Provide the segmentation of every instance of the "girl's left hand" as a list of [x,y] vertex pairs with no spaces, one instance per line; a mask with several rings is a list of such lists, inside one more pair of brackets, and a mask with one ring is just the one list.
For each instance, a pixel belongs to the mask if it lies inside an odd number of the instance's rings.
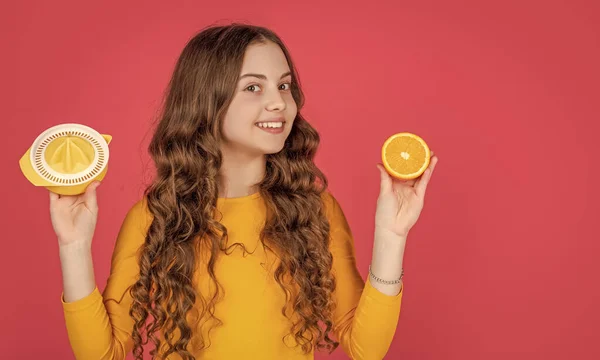
[[376,229],[391,233],[400,237],[406,237],[411,229],[417,221],[423,208],[425,195],[427,187],[438,160],[431,151],[431,158],[429,166],[419,178],[411,180],[398,180],[389,175],[383,166],[379,163],[377,166],[381,174],[381,178],[380,193],[377,202],[375,225]]

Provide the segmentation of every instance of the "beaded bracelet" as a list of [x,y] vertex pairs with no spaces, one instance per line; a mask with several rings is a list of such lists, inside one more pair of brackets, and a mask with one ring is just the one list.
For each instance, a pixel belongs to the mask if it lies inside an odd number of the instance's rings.
[[371,266],[369,264],[369,273],[372,278],[377,282],[389,285],[393,284],[397,284],[401,282],[404,274],[404,269],[402,269],[401,275],[399,279],[393,280],[384,280],[374,275],[371,270]]

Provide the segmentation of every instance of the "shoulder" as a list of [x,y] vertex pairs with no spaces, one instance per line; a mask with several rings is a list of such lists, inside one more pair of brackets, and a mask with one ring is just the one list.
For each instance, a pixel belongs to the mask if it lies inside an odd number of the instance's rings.
[[124,227],[136,228],[141,232],[145,233],[149,227],[152,221],[152,215],[149,210],[148,205],[147,198],[143,197],[130,205],[125,216],[123,223]]
[[152,221],[152,216],[148,208],[147,198],[143,197],[129,206],[121,225],[116,246],[116,250],[122,250],[127,252],[131,252],[135,250],[145,242],[145,238]]
[[332,227],[346,226],[346,218],[339,202],[332,192],[329,190],[325,190],[321,195],[322,202],[323,206],[323,210]]
[[321,200],[323,207],[323,209],[328,216],[333,212],[336,211],[336,208],[339,207],[337,200],[330,190],[327,189],[321,193]]
[[130,208],[126,216],[130,218],[135,221],[143,232],[147,231],[148,228],[152,222],[153,216],[150,211],[148,205],[148,201],[146,197],[142,197],[142,198],[136,201]]

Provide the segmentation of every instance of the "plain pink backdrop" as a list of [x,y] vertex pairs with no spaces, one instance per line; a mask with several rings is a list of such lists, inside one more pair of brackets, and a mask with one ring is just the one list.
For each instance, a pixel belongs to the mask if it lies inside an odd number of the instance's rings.
[[[600,178],[598,168],[600,25],[597,1],[359,1],[355,2],[197,1],[117,1],[94,4],[78,1],[5,1],[0,11],[2,132],[2,235],[0,352],[5,359],[72,359],[60,303],[61,279],[56,240],[49,219],[47,190],[31,186],[21,174],[17,162],[40,131],[63,122],[80,122],[112,136],[110,170],[99,192],[100,215],[94,243],[95,276],[102,291],[106,283],[114,241],[126,211],[139,198],[149,175],[146,152],[148,130],[177,56],[190,36],[207,24],[237,20],[272,27],[291,48],[307,96],[306,115],[323,136],[317,163],[326,173],[355,233],[359,269],[364,276],[370,260],[375,203],[379,188],[377,164],[384,139],[397,131],[412,131],[424,137],[441,159],[429,187],[424,211],[410,237],[405,258],[405,292],[400,322],[387,359],[599,359],[600,351],[598,339],[600,318],[598,204]],[[341,349],[331,359],[345,359]]]

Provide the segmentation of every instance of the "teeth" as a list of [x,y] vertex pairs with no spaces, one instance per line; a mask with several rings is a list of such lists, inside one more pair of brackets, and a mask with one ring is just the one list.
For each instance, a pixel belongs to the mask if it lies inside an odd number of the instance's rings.
[[257,127],[258,126],[262,128],[280,128],[283,126],[283,122],[265,122],[261,123],[257,123]]

